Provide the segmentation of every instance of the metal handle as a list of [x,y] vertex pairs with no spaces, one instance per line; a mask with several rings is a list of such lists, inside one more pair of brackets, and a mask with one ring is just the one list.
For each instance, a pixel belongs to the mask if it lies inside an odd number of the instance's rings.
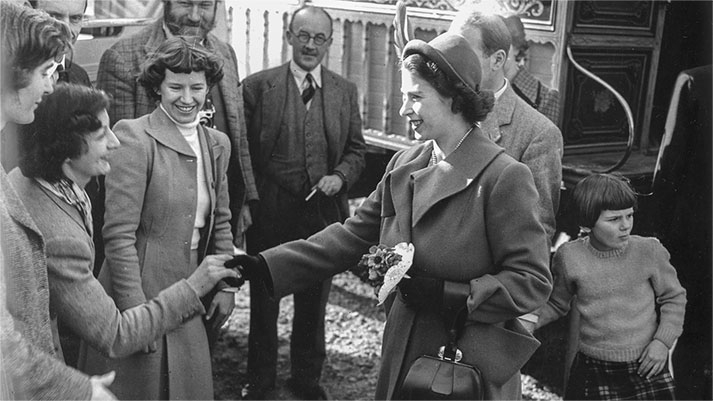
[[608,90],[612,92],[624,109],[627,118],[629,131],[626,150],[621,159],[614,165],[602,171],[594,171],[597,173],[609,173],[616,170],[625,164],[631,153],[634,140],[634,123],[633,114],[628,103],[621,94],[605,81],[583,67],[575,61],[571,51],[571,47],[568,43],[566,49],[568,58],[575,68],[581,72],[586,76],[592,79],[603,86]]

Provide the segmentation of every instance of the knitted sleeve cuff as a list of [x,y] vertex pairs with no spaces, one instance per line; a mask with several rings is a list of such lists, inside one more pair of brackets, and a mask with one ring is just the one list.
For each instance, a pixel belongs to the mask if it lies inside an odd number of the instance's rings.
[[681,334],[679,331],[670,327],[660,326],[654,335],[654,339],[661,341],[663,343],[670,349],[675,341]]

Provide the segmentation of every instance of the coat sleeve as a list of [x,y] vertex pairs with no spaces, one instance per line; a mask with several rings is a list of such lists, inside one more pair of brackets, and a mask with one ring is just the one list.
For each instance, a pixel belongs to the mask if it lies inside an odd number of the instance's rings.
[[505,167],[490,189],[490,194],[485,208],[486,218],[486,230],[495,265],[492,274],[487,274],[470,281],[470,293],[467,304],[471,319],[485,323],[498,323],[534,311],[546,302],[552,289],[552,278],[549,268],[549,253],[546,236],[535,209],[537,195],[529,169],[524,164],[514,163]]
[[242,83],[241,88],[241,92],[243,100],[244,119],[246,126],[246,136],[250,152],[253,157],[251,158],[253,165],[252,167],[253,171],[259,171],[258,166],[258,159],[260,154],[259,137],[260,133],[253,129],[260,120],[259,110],[258,87],[258,80],[247,78]]
[[124,58],[120,52],[113,48],[109,48],[103,54],[100,61],[97,77],[97,87],[105,91],[113,97],[108,108],[108,112],[111,124],[116,124],[119,120],[136,118],[136,106],[137,102],[136,93],[137,90],[143,90],[143,88],[139,88],[130,62]]
[[57,358],[39,349],[19,333],[15,327],[15,320],[7,309],[5,302],[5,287],[4,274],[0,273],[0,329],[0,399],[50,399],[87,400],[91,398],[92,390],[89,376],[67,366]]
[[[294,241],[261,252],[267,263],[272,279],[274,297],[278,298],[297,292],[355,266],[372,245],[378,244],[380,237],[382,199],[387,178],[382,178],[377,187],[356,210],[355,215],[349,218],[343,223],[334,223],[307,239]],[[397,153],[386,168],[386,177],[393,168],[401,153]]]
[[562,179],[562,163],[563,141],[561,133],[557,127],[550,123],[537,135],[524,152],[520,161],[528,166],[533,174],[534,182],[539,195],[539,200],[536,206],[550,241],[555,233],[556,225],[556,213],[559,206],[560,190]]
[[[245,107],[242,92],[242,84],[236,90],[238,95],[235,96],[239,119],[239,131],[237,134],[238,152],[233,152],[233,158],[238,158],[240,161],[240,167],[245,185],[246,201],[256,201],[259,197],[255,181],[247,135],[247,126],[243,111]],[[241,82],[237,71],[237,58],[232,47],[228,46],[231,56],[231,62],[235,65],[236,77],[236,82]]]
[[120,122],[113,128],[122,145],[112,155],[112,168],[105,178],[106,195],[105,202],[105,224],[102,232],[105,243],[105,268],[109,269],[112,282],[113,296],[117,306],[122,311],[145,302],[146,298],[142,288],[141,270],[137,248],[137,232],[140,224],[145,194],[150,172],[152,155],[148,144],[142,142],[127,122]]
[[546,325],[566,315],[571,308],[572,300],[575,294],[574,288],[568,279],[566,270],[565,255],[564,246],[560,248],[553,258],[552,267],[554,282],[553,290],[547,303],[535,312],[539,317],[536,327],[538,328]]
[[341,159],[333,170],[346,179],[346,185],[343,191],[347,190],[357,181],[365,166],[365,161],[366,145],[362,131],[362,123],[360,111],[358,105],[358,97],[356,85],[350,82],[348,86],[349,110],[348,132]]
[[53,238],[47,240],[46,246],[51,303],[59,318],[87,343],[110,358],[124,357],[138,351],[164,333],[181,325],[184,320],[204,312],[203,306],[195,292],[185,280],[177,282],[160,293],[156,298],[135,307],[119,312],[113,300],[108,296],[99,282],[93,276],[91,250],[87,242],[74,238]]

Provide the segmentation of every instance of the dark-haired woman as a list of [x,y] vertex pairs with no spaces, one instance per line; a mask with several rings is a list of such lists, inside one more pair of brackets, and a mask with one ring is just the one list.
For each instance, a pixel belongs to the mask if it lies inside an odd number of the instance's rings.
[[492,108],[493,94],[479,90],[480,62],[463,37],[446,33],[427,43],[417,40],[408,43],[404,51],[401,68],[403,104],[400,110],[423,143],[395,154],[376,189],[344,224],[334,224],[307,240],[291,242],[265,251],[258,256],[240,256],[234,262],[241,264],[249,279],[264,280],[278,298],[356,264],[369,247],[377,243],[390,246],[409,241],[415,248],[413,263],[408,273],[411,278],[402,280],[388,312],[384,333],[381,364],[375,399],[400,398],[399,388],[412,362],[422,354],[436,355],[439,347],[448,341],[445,318],[452,319],[454,314],[442,308],[445,292],[457,300],[455,309],[466,311],[465,326],[458,342],[464,362],[477,366],[483,374],[485,399],[519,399],[521,395],[519,369],[529,357],[538,343],[514,318],[544,305],[551,290],[546,234],[536,215],[537,192],[529,169],[505,154],[503,150],[483,135],[478,126]]
[[[164,333],[179,326],[186,316],[199,315],[206,312],[199,298],[209,292],[221,278],[234,274],[224,268],[223,264],[230,256],[213,257],[205,262],[195,273],[158,294],[155,299],[119,313],[113,301],[92,274],[94,255],[92,237],[91,204],[83,188],[92,177],[110,172],[109,155],[120,143],[108,125],[109,121],[106,109],[110,100],[104,92],[79,85],[58,84],[53,93],[46,97],[36,111],[34,122],[22,128],[20,139],[20,164],[9,175],[10,181],[30,213],[42,235],[45,249],[50,297],[50,316],[54,326],[59,322],[87,344],[109,357],[123,357],[143,349]],[[60,355],[66,351],[67,342],[57,349]]]
[[[138,305],[192,273],[203,259],[215,254],[233,254],[226,172],[230,155],[230,142],[224,133],[199,125],[199,114],[210,88],[222,78],[222,66],[218,59],[199,44],[176,37],[165,41],[145,64],[138,81],[159,104],[155,111],[137,119],[119,121],[113,128],[122,145],[112,156],[112,169],[106,176],[106,205],[103,233],[106,257],[99,278],[121,311]],[[149,352],[140,352],[119,360],[102,360],[93,356],[86,365],[89,371],[117,370],[117,379],[111,388],[120,399],[213,399],[211,360],[206,330],[200,316],[185,319],[181,326],[158,339]],[[234,304],[233,292],[218,291],[212,299],[204,300],[208,310],[206,318],[213,329],[219,329],[231,314]]]

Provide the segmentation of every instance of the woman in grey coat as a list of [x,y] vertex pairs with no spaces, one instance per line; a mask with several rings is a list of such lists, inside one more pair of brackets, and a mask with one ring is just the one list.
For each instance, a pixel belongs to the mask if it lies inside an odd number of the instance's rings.
[[448,339],[446,321],[454,318],[455,313],[442,307],[446,292],[457,300],[455,310],[465,311],[465,324],[458,341],[464,362],[478,367],[482,374],[485,399],[519,399],[521,395],[519,370],[539,344],[515,318],[545,303],[553,286],[548,266],[547,236],[536,212],[537,193],[531,173],[525,165],[514,160],[480,131],[478,124],[493,107],[493,93],[479,90],[480,61],[463,37],[446,33],[427,43],[416,39],[406,45],[402,59],[401,84],[403,103],[400,111],[424,143],[394,154],[379,185],[344,224],[333,224],[306,240],[295,241],[261,252],[259,256],[241,255],[229,264],[242,264],[247,278],[263,280],[276,297],[281,297],[355,265],[371,246],[378,243],[391,247],[402,242],[414,244],[413,264],[408,271],[410,278],[401,281],[389,307],[383,336],[382,359],[375,394],[375,399],[397,399],[404,396],[399,391],[409,367],[421,355],[435,355]]
[[[79,85],[58,84],[52,94],[47,95],[36,111],[35,121],[23,128],[20,137],[20,166],[9,173],[9,179],[43,236],[46,255],[50,298],[50,315],[53,325],[60,323],[101,353],[113,358],[122,357],[143,349],[165,332],[176,328],[187,318],[205,313],[200,297],[208,293],[220,279],[236,274],[222,267],[227,255],[207,258],[191,276],[176,283],[146,302],[120,312],[93,275],[94,247],[92,239],[91,204],[83,188],[92,177],[110,172],[109,153],[121,145],[108,125],[107,107],[110,99],[104,92]],[[67,342],[60,344],[55,337],[55,347],[61,355]]]
[[[106,206],[103,232],[106,258],[99,278],[120,309],[125,310],[143,302],[191,274],[202,260],[216,254],[233,253],[227,178],[227,172],[231,149],[228,135],[199,124],[201,109],[210,90],[223,76],[220,59],[197,43],[188,42],[180,38],[172,38],[165,41],[147,62],[138,80],[150,96],[160,103],[151,114],[136,119],[119,121],[113,129],[123,145],[112,154],[112,170],[106,177]],[[92,372],[108,368],[117,369],[117,378],[111,388],[120,399],[213,399],[211,359],[206,328],[201,318],[196,316],[156,341],[155,352],[134,354],[121,360],[103,361],[95,358],[87,361]],[[208,330],[217,330],[228,318],[234,306],[233,294],[220,285],[215,295],[203,300],[208,307]]]

